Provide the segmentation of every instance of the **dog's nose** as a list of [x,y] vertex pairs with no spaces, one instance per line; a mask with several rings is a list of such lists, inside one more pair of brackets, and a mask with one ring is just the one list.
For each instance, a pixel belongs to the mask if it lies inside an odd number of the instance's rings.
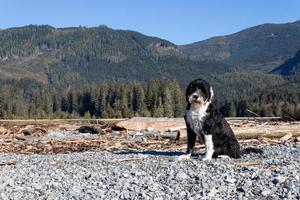
[[199,98],[199,95],[193,95],[194,98],[197,99]]

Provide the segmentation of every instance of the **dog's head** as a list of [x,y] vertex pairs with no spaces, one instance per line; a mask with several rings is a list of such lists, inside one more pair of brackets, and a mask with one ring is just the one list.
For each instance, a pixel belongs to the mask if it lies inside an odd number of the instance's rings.
[[196,79],[189,84],[186,90],[186,98],[187,102],[191,105],[194,105],[201,106],[208,102],[211,103],[213,96],[213,92],[212,88],[209,83],[201,79]]

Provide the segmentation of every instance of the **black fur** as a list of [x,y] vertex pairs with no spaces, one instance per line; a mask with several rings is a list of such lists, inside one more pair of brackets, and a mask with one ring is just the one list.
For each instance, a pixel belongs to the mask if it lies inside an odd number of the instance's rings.
[[186,115],[185,118],[187,129],[188,136],[187,153],[193,153],[197,135],[200,135],[204,142],[204,135],[212,135],[212,139],[214,148],[214,152],[213,157],[217,157],[219,155],[227,155],[233,158],[240,158],[243,153],[256,152],[251,150],[242,152],[240,149],[240,146],[231,128],[220,112],[216,109],[212,100],[213,96],[212,96],[210,88],[211,88],[210,84],[205,81],[201,79],[198,79],[191,82],[186,90],[186,96],[188,104],[187,105],[187,110],[191,109],[191,105],[188,99],[190,95],[198,89],[202,91],[205,101],[210,102],[206,111],[206,116],[201,120],[202,124],[201,129],[197,134],[191,127],[190,123],[194,123],[188,121]]

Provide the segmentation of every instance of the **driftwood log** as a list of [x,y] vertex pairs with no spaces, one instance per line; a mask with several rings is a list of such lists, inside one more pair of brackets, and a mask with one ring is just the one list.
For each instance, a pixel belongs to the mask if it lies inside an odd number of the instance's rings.
[[290,125],[286,124],[288,125],[277,125],[272,127],[270,126],[259,126],[259,125],[255,127],[241,127],[237,128],[233,127],[233,130],[237,138],[242,139],[246,139],[262,137],[271,138],[279,138],[283,137],[287,135],[291,135],[293,137],[299,137],[300,135],[300,124],[294,125]]
[[82,126],[76,130],[79,132],[82,133],[99,134],[101,133],[101,129],[91,126]]
[[149,138],[166,139],[175,140],[179,140],[181,138],[180,135],[180,131],[178,130],[174,131],[171,131],[157,132],[154,131],[148,132],[142,135]]
[[174,129],[176,127],[185,127],[185,123],[183,119],[181,118],[151,118],[135,117],[130,119],[121,121],[115,123],[115,127],[118,129],[125,129],[131,131],[139,131],[143,130],[158,131],[169,131],[170,129],[177,130],[180,128]]
[[[230,124],[235,134],[238,139],[248,139],[261,137],[272,138],[279,138],[283,137],[287,135],[291,135],[291,137],[300,137],[300,122],[287,122],[281,121],[281,118],[271,118],[227,118],[227,120]],[[186,127],[183,119],[177,118],[179,119],[159,118],[144,118],[139,117],[117,122],[115,125],[120,128],[133,131],[139,131],[143,130],[158,131],[162,132],[165,138],[174,138],[174,133],[179,132],[180,138],[186,138]]]

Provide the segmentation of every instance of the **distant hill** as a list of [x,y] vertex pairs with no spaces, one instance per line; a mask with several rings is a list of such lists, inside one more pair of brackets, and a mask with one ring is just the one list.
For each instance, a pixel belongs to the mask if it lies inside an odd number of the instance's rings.
[[270,72],[270,73],[274,74],[278,74],[283,76],[286,77],[292,77],[297,75],[298,76],[300,72],[300,50],[299,50],[294,57],[291,58],[287,60],[281,65]]
[[194,78],[209,76],[214,73],[222,73],[229,70],[230,66],[210,61],[194,61],[190,59],[181,52],[176,45],[168,41],[159,38],[146,36],[137,32],[122,30],[114,30],[105,26],[90,28],[81,27],[75,28],[55,28],[48,26],[37,26],[31,25],[23,27],[7,29],[0,31],[0,67],[1,73],[0,78],[9,79],[16,79],[25,78],[34,79],[46,83],[55,83],[60,84],[74,82],[78,83],[83,82],[99,82],[105,80],[139,80],[143,81],[155,78],[175,78],[182,82],[186,82]]
[[216,37],[202,41],[186,45],[180,46],[179,49],[192,59],[197,60],[214,60],[229,64],[237,65],[244,69],[255,70],[266,72],[268,72],[280,65],[287,59],[291,58],[300,47],[300,21],[295,21],[297,22],[282,24],[265,24],[249,28],[233,34],[225,36]]

